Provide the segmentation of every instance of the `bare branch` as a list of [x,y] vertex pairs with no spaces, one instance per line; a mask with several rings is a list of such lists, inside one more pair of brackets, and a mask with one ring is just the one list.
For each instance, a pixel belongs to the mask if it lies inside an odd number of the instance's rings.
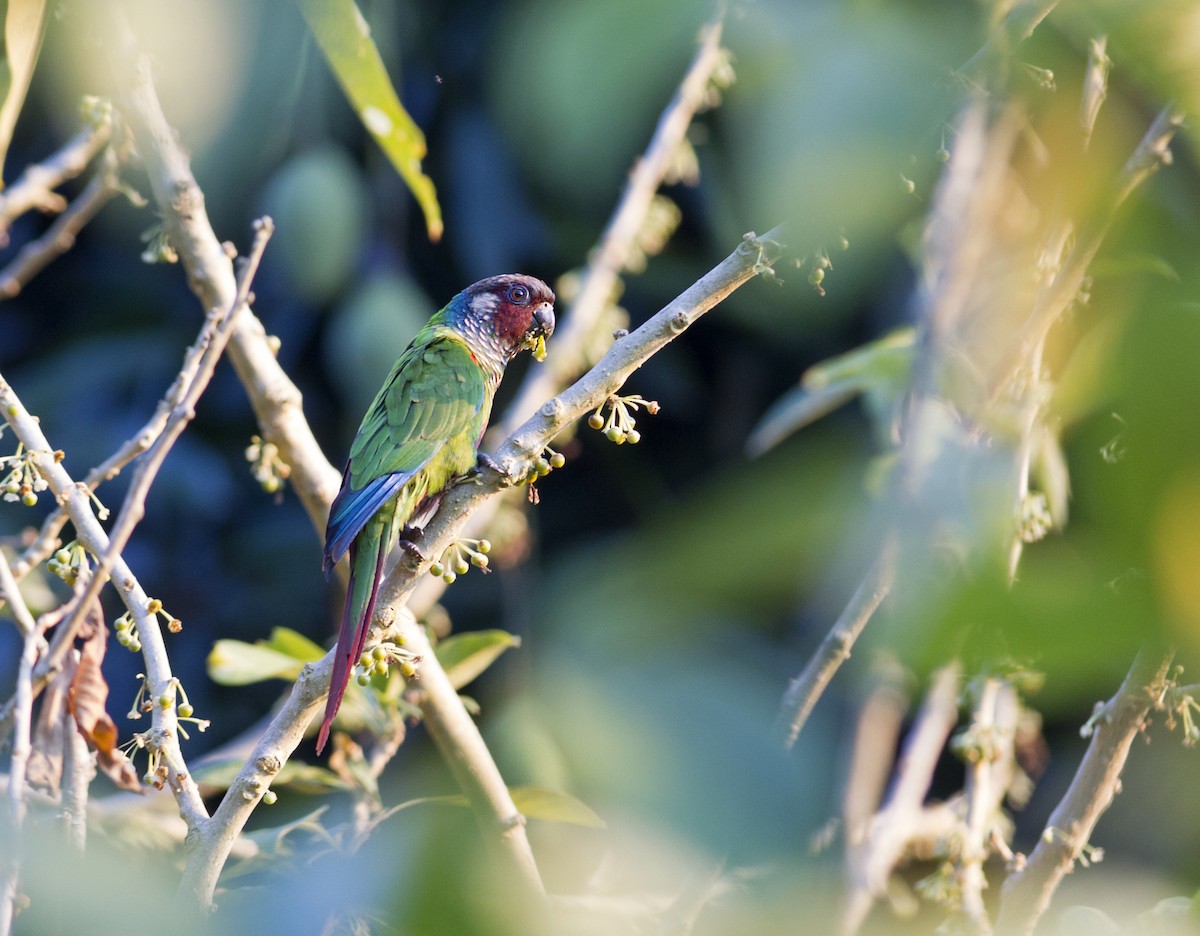
[[696,113],[709,101],[714,73],[727,64],[727,54],[721,46],[723,11],[701,31],[699,47],[678,90],[662,114],[647,149],[635,163],[619,203],[585,269],[579,291],[564,314],[554,335],[554,352],[543,367],[531,370],[497,430],[508,436],[543,402],[584,371],[589,363],[584,355],[604,310],[611,302],[620,276],[633,251],[654,196],[663,181]]
[[928,810],[923,805],[941,752],[957,721],[961,667],[956,662],[944,666],[935,673],[923,706],[906,740],[893,787],[884,808],[876,815],[864,841],[847,849],[848,890],[840,932],[851,934],[858,932],[877,898],[885,893],[887,882],[901,856],[914,840],[928,834]]
[[39,273],[53,261],[73,247],[79,233],[96,215],[105,204],[120,191],[116,153],[110,147],[101,159],[102,165],[82,192],[40,237],[24,245],[13,260],[0,273],[0,300],[14,297]]
[[793,747],[817,702],[842,664],[850,657],[851,650],[872,616],[892,589],[894,570],[894,544],[888,543],[884,547],[843,611],[801,674],[791,681],[783,699],[778,719],[778,726],[786,747]]
[[1133,741],[1143,729],[1147,715],[1161,697],[1174,653],[1157,653],[1145,647],[1138,654],[1117,693],[1093,719],[1095,725],[1092,738],[1066,794],[1049,817],[1045,831],[1022,869],[1010,876],[1004,884],[997,929],[1000,933],[1032,933],[1063,877],[1070,872],[1086,846],[1101,815],[1106,811],[1119,789],[1119,781]]
[[[28,452],[32,463],[69,515],[81,542],[93,556],[104,556],[110,539],[93,512],[90,489],[74,481],[62,465],[36,419],[25,408],[10,385],[0,376],[0,411]],[[149,597],[124,559],[117,555],[112,560],[112,575],[118,595],[131,614],[141,634],[148,681],[154,698],[166,691],[173,677],[156,615],[148,613]],[[179,747],[174,710],[154,706],[153,744],[162,752],[172,788],[175,793],[181,814],[190,825],[197,824],[208,817],[195,783],[188,771]],[[43,658],[35,672],[35,679],[40,683],[53,674]]]
[[[204,197],[190,169],[189,160],[164,115],[153,84],[148,60],[142,55],[122,7],[112,9],[117,35],[112,45],[112,63],[120,76],[124,107],[134,132],[138,152],[147,170],[154,199],[162,216],[168,238],[187,271],[189,285],[209,315],[231,308],[238,288],[231,260],[214,233],[204,205]],[[261,322],[247,308],[235,319],[228,355],[249,397],[264,438],[278,447],[282,460],[292,467],[289,480],[316,527],[324,530],[329,506],[339,486],[340,474],[325,458],[303,414],[301,393],[280,367]]]
[[[778,253],[777,229],[760,238],[749,237],[726,260],[634,332],[617,342],[594,368],[562,394],[549,401],[498,449],[496,459],[505,474],[486,471],[477,483],[462,483],[447,493],[438,512],[426,526],[421,543],[427,557],[437,556],[455,538],[474,509],[527,473],[532,461],[564,427],[594,409],[646,360],[753,275],[757,263]],[[428,727],[452,765],[470,800],[486,813],[493,835],[532,884],[536,870],[521,818],[473,720],[469,716],[429,647],[425,636],[403,604],[432,559],[401,561],[380,588],[373,638],[379,636],[379,621],[400,629],[409,648],[423,657],[420,667],[421,707]],[[195,837],[181,886],[199,905],[208,905],[226,857],[262,793],[301,740],[308,725],[327,694],[333,656],[331,652],[315,664],[307,665],[203,832]]]
[[28,166],[19,178],[0,194],[0,242],[7,242],[7,233],[13,221],[31,210],[54,212],[62,211],[66,206],[66,200],[54,191],[63,183],[81,174],[97,153],[107,145],[112,135],[112,118],[105,116],[81,130],[66,144],[45,161]]
[[22,651],[18,664],[14,697],[12,744],[7,790],[8,811],[3,824],[7,834],[3,837],[15,846],[0,867],[0,936],[7,936],[11,930],[20,864],[20,844],[26,811],[25,792],[26,770],[31,751],[33,692],[33,671],[41,641],[41,635],[11,573],[6,557],[0,552],[0,595],[4,598],[22,633]]

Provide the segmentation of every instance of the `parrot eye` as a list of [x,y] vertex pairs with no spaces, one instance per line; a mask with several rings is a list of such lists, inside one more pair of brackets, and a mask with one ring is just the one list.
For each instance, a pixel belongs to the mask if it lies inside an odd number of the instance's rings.
[[525,286],[517,284],[510,287],[508,291],[508,297],[509,301],[515,304],[526,304],[529,300],[529,291]]

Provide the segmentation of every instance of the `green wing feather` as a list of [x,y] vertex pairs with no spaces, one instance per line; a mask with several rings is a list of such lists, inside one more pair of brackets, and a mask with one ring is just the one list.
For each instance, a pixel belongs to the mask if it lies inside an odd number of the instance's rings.
[[450,333],[441,333],[427,342],[414,344],[398,361],[365,417],[350,453],[350,484],[353,489],[361,489],[367,482],[388,474],[415,472],[428,462],[446,442],[468,430],[479,421],[487,393],[483,371],[463,341]]

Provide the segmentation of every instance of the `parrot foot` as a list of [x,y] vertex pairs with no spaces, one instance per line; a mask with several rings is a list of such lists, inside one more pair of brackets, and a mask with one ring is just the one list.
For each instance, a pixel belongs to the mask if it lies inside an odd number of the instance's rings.
[[[415,567],[425,562],[426,558],[416,543],[402,534],[397,541],[397,545],[405,554],[410,564]],[[408,535],[415,531],[405,531]]]
[[477,464],[465,473],[464,479],[481,483],[482,472],[486,469],[494,472],[506,482],[511,484],[511,478],[508,472],[503,468],[488,454],[481,452],[477,455]]

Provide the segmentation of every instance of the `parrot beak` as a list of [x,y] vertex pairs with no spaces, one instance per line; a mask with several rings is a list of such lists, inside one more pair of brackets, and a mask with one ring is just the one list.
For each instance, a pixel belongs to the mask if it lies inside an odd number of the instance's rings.
[[555,327],[555,319],[553,307],[550,303],[541,303],[533,313],[533,326],[531,330],[533,334],[533,346],[532,353],[536,361],[543,362],[546,356],[546,339],[552,335]]

